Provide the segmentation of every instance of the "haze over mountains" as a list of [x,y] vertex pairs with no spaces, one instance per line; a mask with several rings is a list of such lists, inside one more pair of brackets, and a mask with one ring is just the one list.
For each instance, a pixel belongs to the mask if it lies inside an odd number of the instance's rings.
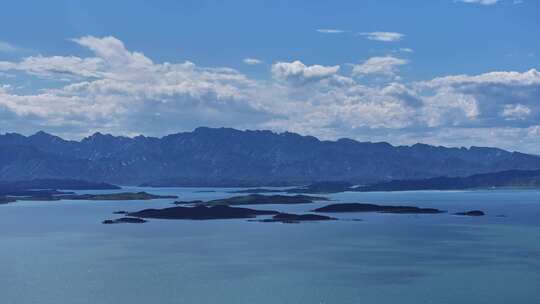
[[27,180],[37,178],[69,178],[129,185],[141,184],[171,186],[236,186],[302,184],[317,181],[347,181],[359,183],[398,179],[416,179],[443,176],[461,176],[515,169],[529,170],[540,169],[540,156],[511,152],[495,148],[448,148],[418,144],[411,146],[393,146],[387,143],[358,142],[353,140],[321,141],[316,138],[287,132],[279,134],[268,131],[242,131],[225,128],[198,128],[192,132],[177,133],[160,138],[138,136],[133,138],[119,137],[97,133],[80,141],[70,141],[42,132],[27,137],[16,133],[0,134],[0,180]]

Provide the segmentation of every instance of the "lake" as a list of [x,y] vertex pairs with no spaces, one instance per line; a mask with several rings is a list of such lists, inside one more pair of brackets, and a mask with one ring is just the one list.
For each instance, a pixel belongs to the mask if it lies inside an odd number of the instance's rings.
[[[173,200],[133,201],[88,201],[20,202],[0,206],[0,304],[163,303],[298,303],[375,304],[398,303],[477,303],[540,303],[540,190],[494,190],[490,191],[422,191],[383,193],[341,193],[328,195],[333,201],[410,205],[448,210],[448,214],[408,215],[366,213],[332,214],[343,221],[291,224],[250,222],[246,220],[180,221],[170,220],[151,220],[144,224],[102,225],[101,220],[117,218],[112,212],[120,210],[134,211],[147,208],[170,207]],[[181,200],[221,198],[234,195],[223,188],[145,188],[125,187],[122,191],[145,191],[157,194],[177,194]],[[276,205],[253,206],[251,208],[303,212],[334,202],[290,206]],[[479,209],[488,213],[483,217],[459,217],[450,213]]]

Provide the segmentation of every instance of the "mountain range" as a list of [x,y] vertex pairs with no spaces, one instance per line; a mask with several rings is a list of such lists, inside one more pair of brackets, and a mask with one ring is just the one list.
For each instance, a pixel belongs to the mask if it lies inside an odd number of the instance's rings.
[[356,183],[371,183],[380,181],[429,178],[443,176],[454,177],[516,169],[527,170],[540,169],[540,156],[485,147],[453,148],[420,144],[409,146],[393,146],[384,142],[360,142],[349,139],[340,139],[336,141],[323,141],[311,136],[302,136],[291,132],[277,133],[269,131],[243,131],[227,128],[212,128],[200,127],[191,132],[176,133],[159,138],[142,136],[132,138],[98,133],[78,141],[68,140],[43,132],[28,136],[12,133],[0,135],[0,180],[8,181],[54,178],[73,179],[129,185],[168,186],[249,186],[272,185],[297,185],[320,181],[344,181]]

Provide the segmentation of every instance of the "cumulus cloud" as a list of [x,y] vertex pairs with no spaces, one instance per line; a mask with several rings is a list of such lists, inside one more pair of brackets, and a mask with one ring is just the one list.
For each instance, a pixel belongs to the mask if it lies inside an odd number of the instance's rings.
[[419,83],[419,90],[432,90],[439,96],[433,100],[469,100],[467,108],[474,106],[475,120],[464,121],[461,125],[481,125],[504,126],[513,123],[518,123],[522,126],[529,126],[533,124],[537,124],[540,117],[540,106],[538,102],[540,98],[540,73],[534,69],[521,73],[513,71],[505,72],[493,72],[476,75],[460,75],[441,77],[425,82]]
[[404,65],[408,63],[407,60],[391,56],[385,56],[383,57],[373,57],[368,59],[361,64],[357,65],[353,65],[353,69],[352,71],[354,76],[363,75],[369,75],[396,76],[399,67]]
[[524,105],[520,104],[508,104],[510,105],[505,105],[503,110],[502,112],[502,116],[510,120],[519,119],[523,120],[524,119],[531,114],[531,109],[528,107]]
[[384,42],[394,42],[402,40],[402,39],[405,35],[400,33],[394,32],[368,32],[366,33],[359,33],[360,36],[365,36],[367,39],[372,40]]
[[[279,131],[288,130],[327,138],[352,137],[361,140],[385,140],[400,144],[421,141],[436,144],[490,144],[508,147],[518,144],[540,152],[540,147],[535,148],[529,142],[540,139],[540,73],[534,69],[524,72],[502,71],[473,75],[451,75],[413,83],[396,82],[399,67],[407,64],[407,60],[392,56],[374,57],[354,66],[350,76],[337,65],[306,64],[300,61],[274,63],[271,68],[271,79],[255,80],[234,69],[223,67],[203,67],[191,62],[155,62],[142,53],[129,50],[118,38],[86,36],[72,40],[93,53],[89,57],[67,56],[32,56],[16,61],[0,61],[0,72],[21,74],[47,79],[34,92],[9,85],[9,78],[0,78],[0,126],[5,130],[15,131],[43,129],[73,136],[99,130],[119,134],[137,134],[159,135],[193,128],[202,125],[257,129],[268,128]],[[385,81],[370,82],[360,75],[386,76]],[[515,140],[516,136],[522,136],[525,142]]]
[[86,121],[90,125],[105,122],[121,124],[120,120],[154,112],[166,104],[170,113],[191,108],[198,109],[210,117],[217,108],[228,112],[226,104],[231,108],[244,106],[245,111],[257,111],[251,105],[241,101],[256,83],[235,70],[227,68],[207,68],[199,67],[190,62],[156,64],[141,53],[128,51],[120,40],[113,37],[98,38],[89,36],[73,40],[94,52],[95,57],[82,58],[71,56],[29,57],[19,62],[0,62],[0,71],[16,70],[25,72],[31,75],[68,81],[65,86],[58,88],[44,88],[35,94],[22,95],[5,90],[0,92],[0,105],[18,115],[38,118],[57,123],[76,124]]
[[339,65],[332,66],[328,66],[316,65],[307,66],[299,60],[291,62],[278,62],[272,65],[272,72],[274,79],[284,81],[291,81],[304,83],[305,82],[316,81],[320,80],[336,75],[340,68]]

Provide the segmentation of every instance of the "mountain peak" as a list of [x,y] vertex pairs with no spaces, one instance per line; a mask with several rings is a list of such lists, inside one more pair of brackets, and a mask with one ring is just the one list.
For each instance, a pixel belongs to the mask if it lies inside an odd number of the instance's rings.
[[44,131],[39,131],[34,134],[28,137],[30,140],[44,142],[63,141],[65,140],[57,136],[51,134]]

